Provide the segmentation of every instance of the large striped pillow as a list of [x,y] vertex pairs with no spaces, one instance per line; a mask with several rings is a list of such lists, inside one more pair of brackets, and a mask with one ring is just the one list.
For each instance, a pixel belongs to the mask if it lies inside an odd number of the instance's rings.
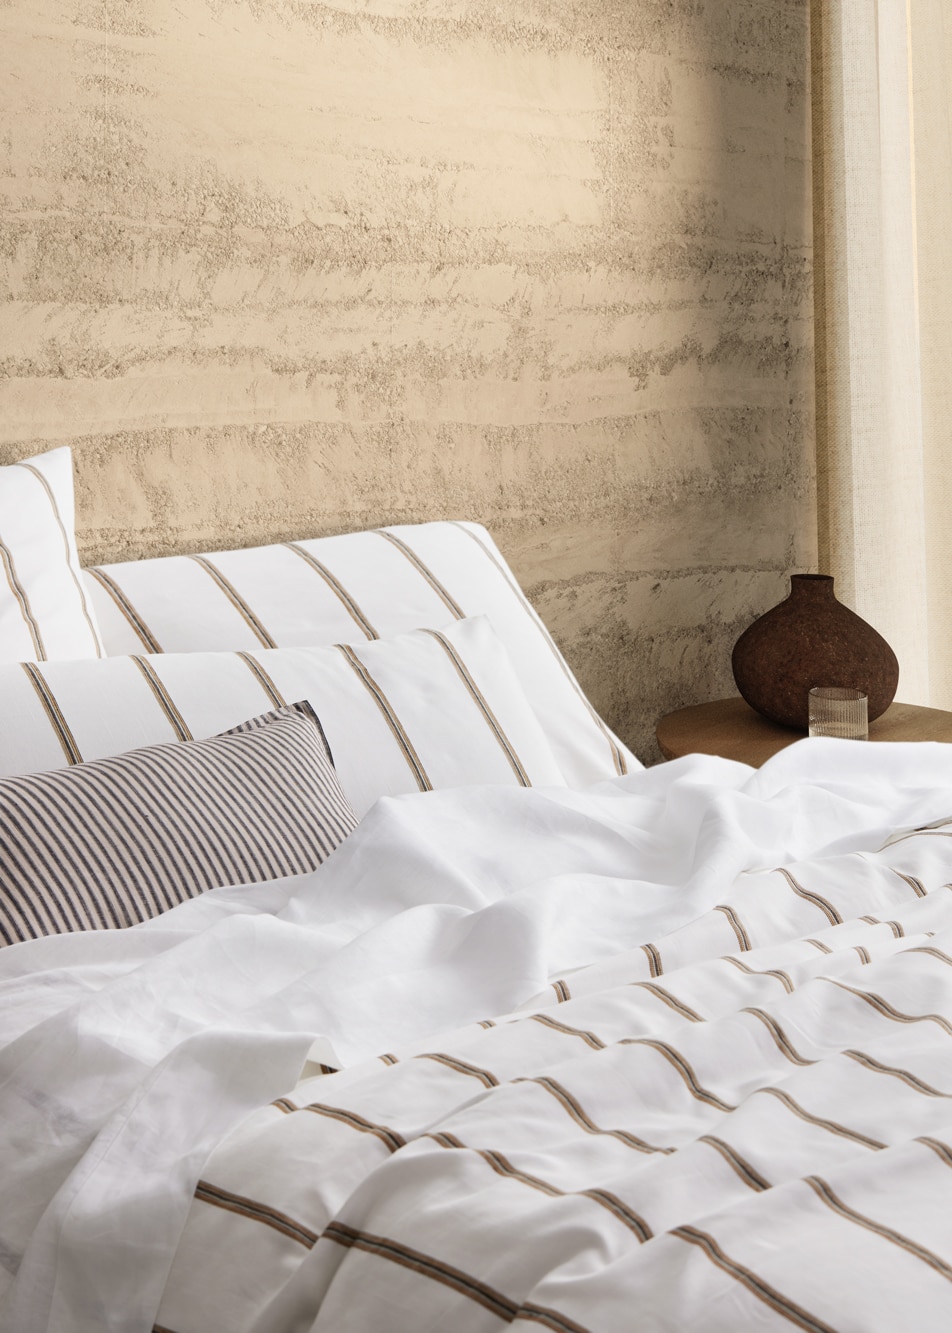
[[308,704],[296,704],[258,717],[225,735],[191,743],[158,745],[50,772],[0,780],[0,945],[76,930],[126,927],[147,920],[209,889],[271,879],[315,869],[356,825],[356,817],[339,787],[318,720]]
[[487,531],[475,523],[447,521],[405,526],[206,555],[166,557],[104,566],[85,572],[108,654],[250,649],[341,643],[358,644],[419,628],[441,628],[450,619],[486,614],[507,650],[566,782],[575,787],[637,768],[641,765],[598,716]]
[[477,783],[565,786],[561,773],[502,646],[485,617],[457,621],[442,631],[421,631],[358,645],[131,656],[67,663],[0,665],[0,776],[58,767],[153,743],[213,735],[270,706],[307,699],[320,718],[329,741],[342,787],[359,816],[380,796]]
[[93,612],[81,575],[74,534],[74,501],[71,450],[66,446],[48,453],[0,468],[0,661],[63,659],[100,656],[102,649]]

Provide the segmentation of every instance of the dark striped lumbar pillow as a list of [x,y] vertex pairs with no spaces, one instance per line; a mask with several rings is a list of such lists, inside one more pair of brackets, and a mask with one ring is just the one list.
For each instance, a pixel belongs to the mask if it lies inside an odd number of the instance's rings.
[[75,930],[120,928],[145,921],[211,888],[257,882],[315,869],[358,823],[340,787],[321,726],[309,704],[282,707],[211,739],[157,745],[53,771],[0,780],[0,945]]

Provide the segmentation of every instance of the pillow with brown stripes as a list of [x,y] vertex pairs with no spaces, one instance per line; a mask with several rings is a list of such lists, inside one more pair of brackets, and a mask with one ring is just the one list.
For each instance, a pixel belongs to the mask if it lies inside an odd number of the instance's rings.
[[211,653],[157,654],[64,663],[0,664],[0,776],[50,769],[159,742],[211,736],[268,707],[306,698],[319,716],[331,746],[340,783],[359,817],[381,796],[484,783],[565,786],[564,779],[502,644],[484,616],[457,621],[443,630],[421,630],[360,644]]
[[54,771],[0,781],[0,945],[77,930],[120,928],[140,923],[212,888],[267,880],[316,869],[358,823],[340,787],[318,719],[308,703],[297,703],[252,719],[225,734],[205,740],[152,746]]
[[0,469],[0,661],[67,659],[102,656],[102,646],[92,607],[83,582],[75,543],[72,459],[70,447],[63,447]]
[[576,787],[636,770],[641,764],[600,718],[486,528],[471,522],[437,521],[201,555],[168,556],[103,566],[83,571],[108,654],[195,652],[364,643],[422,628],[440,629],[452,619],[486,615],[505,648],[567,785]]

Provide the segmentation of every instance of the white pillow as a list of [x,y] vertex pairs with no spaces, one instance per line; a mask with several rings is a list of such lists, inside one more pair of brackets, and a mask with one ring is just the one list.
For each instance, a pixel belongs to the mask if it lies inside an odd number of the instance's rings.
[[485,617],[465,619],[442,631],[423,630],[354,647],[333,646],[121,657],[65,663],[0,665],[0,777],[56,768],[162,742],[214,736],[265,710],[307,700],[320,718],[344,792],[360,817],[379,796],[480,783],[565,786],[562,775],[501,645]]
[[103,648],[82,578],[74,536],[74,500],[71,449],[63,447],[42,455],[0,468],[0,661],[33,661],[100,656]]
[[439,628],[452,617],[487,615],[504,645],[567,783],[575,787],[642,767],[597,715],[485,528],[473,523],[437,522],[198,556],[164,557],[104,566],[87,573],[107,653],[175,652],[361,642],[424,627]]

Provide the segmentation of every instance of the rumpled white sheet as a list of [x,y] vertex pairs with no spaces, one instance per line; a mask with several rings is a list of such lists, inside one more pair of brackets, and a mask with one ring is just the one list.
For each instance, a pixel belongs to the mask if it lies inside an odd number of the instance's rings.
[[580,792],[482,788],[382,801],[328,863],[312,875],[255,887],[217,891],[140,928],[40,940],[0,951],[0,1330],[76,1332],[150,1330],[196,1181],[209,1152],[246,1114],[294,1086],[307,1060],[350,1064],[393,1046],[527,1004],[556,976],[674,931],[716,905],[745,871],[879,847],[894,831],[952,817],[952,747],[809,741],[785,751],[760,770],[697,755]]

